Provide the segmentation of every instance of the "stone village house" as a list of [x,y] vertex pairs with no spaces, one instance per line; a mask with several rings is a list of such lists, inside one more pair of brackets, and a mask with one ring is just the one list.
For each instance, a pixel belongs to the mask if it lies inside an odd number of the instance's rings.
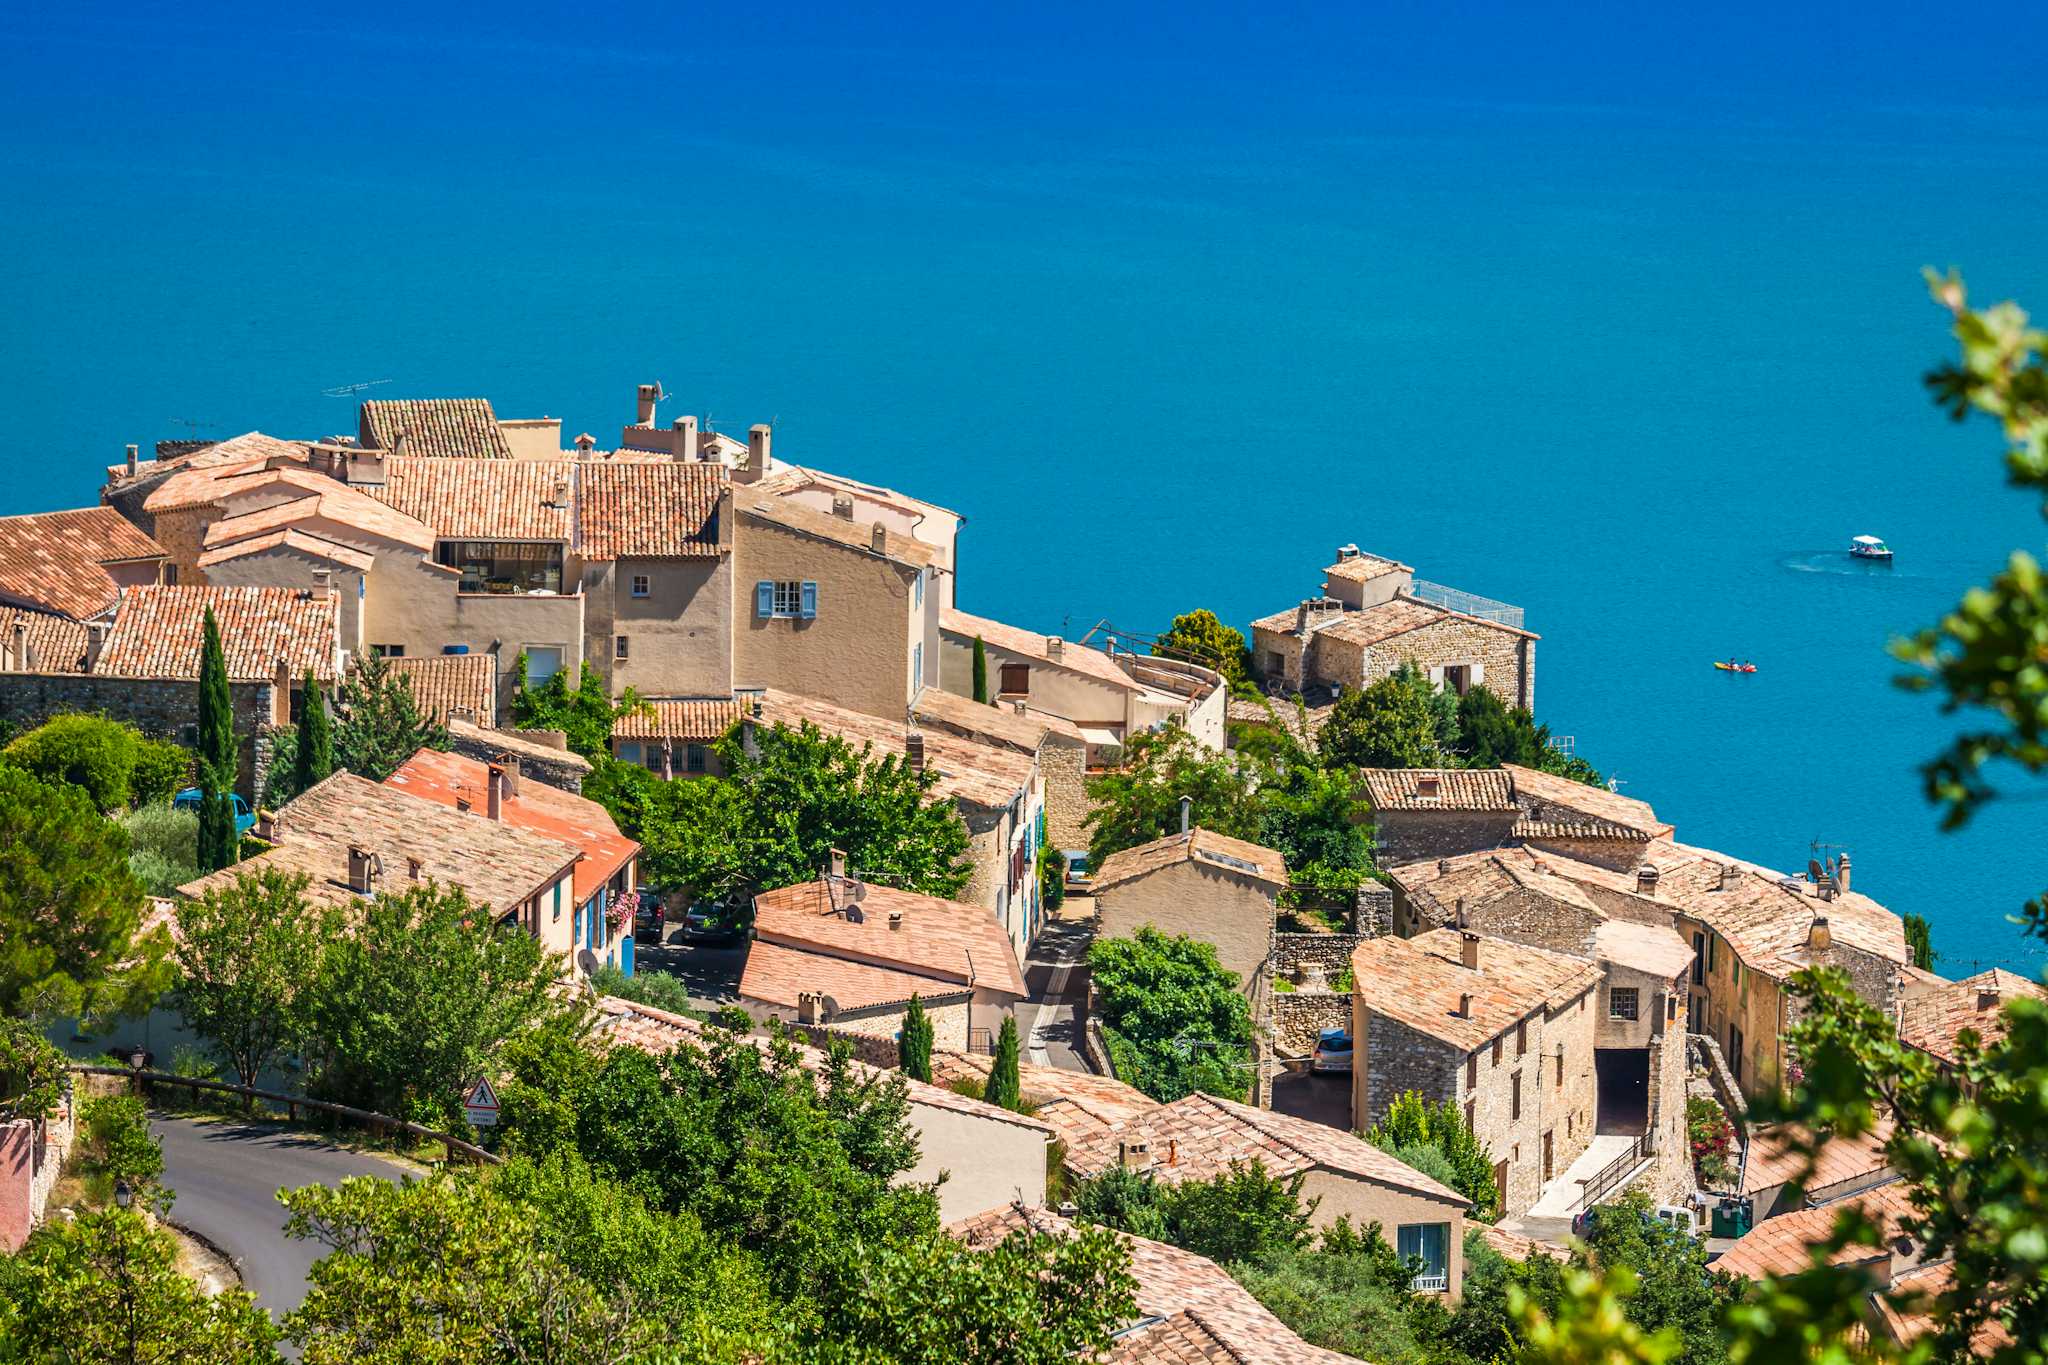
[[1235,975],[1240,989],[1252,994],[1273,951],[1278,893],[1288,885],[1284,859],[1277,851],[1196,827],[1112,855],[1097,869],[1093,886],[1097,915],[1097,939],[1127,938],[1147,924],[1168,935],[1184,935],[1215,946],[1220,964]]

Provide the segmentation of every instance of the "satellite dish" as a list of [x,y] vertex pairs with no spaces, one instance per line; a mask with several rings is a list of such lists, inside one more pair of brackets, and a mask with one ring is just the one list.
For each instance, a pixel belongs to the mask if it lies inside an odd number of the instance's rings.
[[852,887],[852,902],[857,905],[864,900],[868,892],[868,886],[864,881],[854,880],[850,882]]
[[1827,873],[1818,860],[1809,859],[1808,868],[1809,879],[1817,883],[1827,878]]
[[576,960],[579,970],[587,977],[595,974],[601,965],[594,952],[588,948],[578,949]]
[[857,905],[849,905],[844,913],[849,923],[864,923],[864,912],[859,909]]

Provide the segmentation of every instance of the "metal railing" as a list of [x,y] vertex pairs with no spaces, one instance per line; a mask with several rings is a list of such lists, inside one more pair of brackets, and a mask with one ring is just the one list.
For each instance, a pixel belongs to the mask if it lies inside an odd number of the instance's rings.
[[1508,626],[1518,630],[1523,628],[1524,613],[1522,608],[1436,583],[1418,579],[1413,581],[1408,591],[1411,597],[1462,614]]
[[1575,1211],[1582,1211],[1591,1206],[1623,1180],[1646,1156],[1645,1137],[1637,1136],[1620,1156],[1583,1183],[1580,1196]]
[[1411,1282],[1411,1289],[1416,1292],[1448,1292],[1448,1271],[1432,1274],[1422,1274],[1415,1276]]
[[196,1093],[202,1090],[246,1096],[285,1106],[290,1120],[296,1122],[299,1109],[331,1114],[382,1132],[398,1131],[445,1145],[451,1162],[459,1156],[475,1163],[502,1164],[503,1158],[473,1144],[413,1122],[337,1103],[229,1083],[110,1065],[72,1064],[66,1069],[74,1073],[116,1076],[130,1079],[141,1084],[189,1088]]

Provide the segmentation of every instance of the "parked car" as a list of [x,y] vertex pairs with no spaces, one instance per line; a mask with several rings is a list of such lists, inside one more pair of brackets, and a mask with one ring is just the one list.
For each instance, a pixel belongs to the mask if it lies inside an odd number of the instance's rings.
[[638,903],[635,909],[634,924],[636,940],[658,944],[665,938],[666,918],[662,893],[644,889],[637,892]]
[[1350,1073],[1353,1065],[1353,1041],[1346,1028],[1337,1027],[1320,1030],[1311,1061],[1311,1071],[1315,1073]]
[[1066,865],[1065,884],[1067,892],[1086,894],[1092,890],[1092,874],[1089,867],[1088,856],[1085,851],[1064,852]]
[[743,904],[713,901],[702,901],[692,906],[684,918],[680,936],[687,942],[709,946],[730,946],[743,941],[748,927],[748,907]]
[[[1654,1222],[1663,1224],[1695,1238],[1701,1234],[1698,1215],[1692,1208],[1678,1205],[1658,1205],[1651,1211],[1640,1215],[1646,1224]],[[1590,1236],[1599,1220],[1610,1212],[1620,1214],[1623,1206],[1596,1206],[1578,1213],[1572,1220],[1572,1234],[1583,1239]]]
[[[229,793],[237,836],[246,834],[256,825],[255,817],[240,794]],[[196,814],[200,811],[203,793],[197,786],[179,790],[172,799],[174,807],[181,810],[189,810]]]

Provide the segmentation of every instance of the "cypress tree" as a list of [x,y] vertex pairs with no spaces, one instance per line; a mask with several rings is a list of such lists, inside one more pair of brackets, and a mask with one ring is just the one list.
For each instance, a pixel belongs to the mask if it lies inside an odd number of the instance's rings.
[[201,786],[206,788],[208,768],[223,776],[230,787],[237,767],[232,705],[219,628],[213,610],[208,606],[204,615],[197,742]]
[[919,995],[914,993],[909,1001],[899,1039],[899,1066],[904,1073],[913,1079],[928,1083],[932,1081],[931,1055],[934,1039],[933,1027]]
[[296,741],[292,796],[304,792],[331,774],[334,769],[332,723],[327,713],[325,698],[317,684],[312,671],[308,668],[304,681],[304,716]]
[[226,791],[218,789],[203,768],[196,854],[202,871],[214,871],[238,862],[239,839],[235,829],[232,801]]
[[985,644],[981,636],[977,636],[974,641],[972,652],[972,694],[974,702],[991,705],[992,701],[988,686],[987,659]]
[[1014,1016],[1006,1016],[999,1034],[993,1064],[983,1097],[986,1102],[1014,1111],[1021,1111],[1021,1085],[1019,1073],[1019,1040]]

